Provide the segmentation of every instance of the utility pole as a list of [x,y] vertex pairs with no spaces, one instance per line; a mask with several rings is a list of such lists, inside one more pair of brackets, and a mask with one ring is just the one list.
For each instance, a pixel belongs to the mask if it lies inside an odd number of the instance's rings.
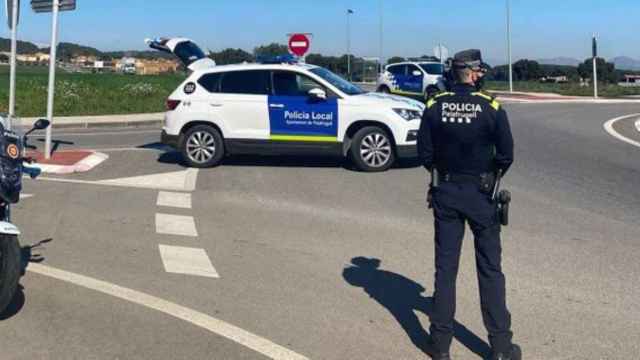
[[12,130],[13,120],[15,118],[16,88],[16,78],[17,56],[17,30],[19,15],[20,0],[12,0],[11,12],[7,14],[10,18],[11,38],[11,48],[10,71],[10,88],[9,111],[7,122],[7,126],[8,130]]
[[[47,114],[47,119],[53,124],[54,108],[55,82],[56,63],[58,39],[58,21],[60,4],[60,0],[53,0],[52,13],[52,30],[50,54],[49,82],[48,89]],[[52,129],[52,125],[46,128],[45,149],[45,159],[49,159],[51,157]]]
[[507,20],[507,46],[508,50],[509,78],[509,88],[512,94],[514,90],[513,85],[513,79],[512,56],[512,50],[511,27],[511,7],[510,0],[506,0]]
[[593,34],[592,50],[593,54],[593,78],[594,94],[594,98],[597,99],[598,97],[598,87],[597,66],[597,39],[595,34]]

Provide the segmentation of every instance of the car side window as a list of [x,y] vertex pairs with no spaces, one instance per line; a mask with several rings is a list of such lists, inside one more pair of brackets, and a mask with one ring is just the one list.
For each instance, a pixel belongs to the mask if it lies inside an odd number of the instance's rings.
[[413,76],[413,72],[415,71],[419,71],[422,75],[422,73],[419,68],[415,65],[407,65],[407,73],[409,76]]
[[270,75],[269,71],[261,70],[247,70],[245,71],[235,71],[224,73],[221,80],[220,89],[220,93],[233,94],[264,95],[268,95],[270,92]]
[[309,77],[295,72],[287,71],[273,71],[273,85],[274,95],[285,96],[308,96],[309,91],[315,88],[319,88],[325,91],[328,97],[336,97],[336,95],[325,87]]
[[222,73],[209,73],[211,74],[206,74],[201,77],[197,82],[210,93],[215,93],[219,92],[220,88],[220,81],[222,77]]
[[403,76],[406,75],[406,65],[394,65],[396,66],[391,66],[386,70],[395,75],[399,75]]

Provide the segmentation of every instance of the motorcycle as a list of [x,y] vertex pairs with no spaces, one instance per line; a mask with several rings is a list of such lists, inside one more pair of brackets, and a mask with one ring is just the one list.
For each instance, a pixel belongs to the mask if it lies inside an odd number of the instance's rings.
[[51,123],[45,119],[41,119],[36,121],[32,128],[22,136],[11,130],[6,130],[0,125],[0,314],[4,311],[11,302],[17,290],[19,279],[24,270],[20,245],[18,237],[21,233],[17,226],[11,223],[11,205],[19,202],[23,175],[28,175],[33,179],[40,175],[40,169],[26,166],[34,161],[26,155],[26,149],[35,149],[35,146],[28,145],[28,137],[33,131],[46,129]]

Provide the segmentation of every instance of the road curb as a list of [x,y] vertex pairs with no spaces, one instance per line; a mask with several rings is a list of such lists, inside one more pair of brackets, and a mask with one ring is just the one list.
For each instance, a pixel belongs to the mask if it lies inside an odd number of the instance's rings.
[[[55,117],[53,120],[53,127],[58,129],[63,128],[89,128],[112,127],[137,127],[162,125],[165,113],[149,113],[147,114],[142,114],[91,116],[63,117]],[[30,127],[39,117],[31,117],[29,118],[20,118],[15,121],[14,125],[25,127]]]

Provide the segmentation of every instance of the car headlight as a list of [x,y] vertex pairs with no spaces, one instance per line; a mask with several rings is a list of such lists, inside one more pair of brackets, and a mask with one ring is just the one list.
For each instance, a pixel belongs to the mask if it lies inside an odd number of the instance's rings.
[[400,108],[393,108],[394,112],[398,114],[399,116],[408,121],[417,120],[421,119],[422,115],[419,111],[415,110]]

